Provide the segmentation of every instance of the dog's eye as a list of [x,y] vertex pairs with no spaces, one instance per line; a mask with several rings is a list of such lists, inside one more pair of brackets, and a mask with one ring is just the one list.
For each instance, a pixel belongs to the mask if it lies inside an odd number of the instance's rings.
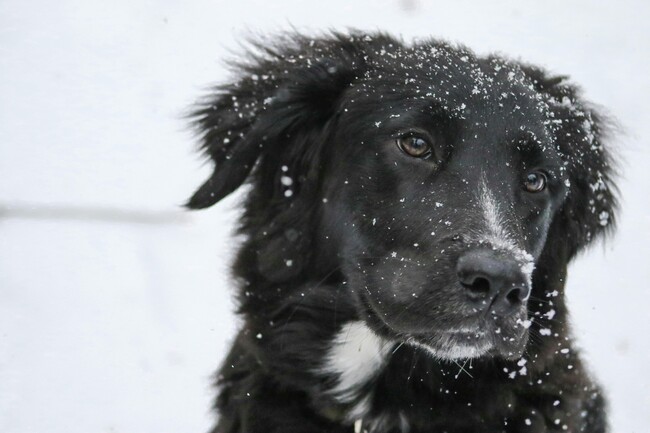
[[526,191],[532,193],[537,193],[543,191],[546,187],[547,182],[547,178],[544,173],[539,171],[535,171],[527,174],[524,184]]
[[409,155],[413,157],[422,158],[428,158],[432,153],[432,147],[430,143],[425,139],[420,136],[416,135],[404,135],[406,136],[399,137],[396,141],[399,148],[404,152]]

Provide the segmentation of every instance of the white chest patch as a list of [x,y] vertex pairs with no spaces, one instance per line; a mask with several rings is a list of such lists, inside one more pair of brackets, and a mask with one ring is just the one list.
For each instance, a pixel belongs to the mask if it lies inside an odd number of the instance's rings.
[[[359,392],[362,387],[378,374],[387,358],[392,345],[375,334],[361,320],[345,324],[333,340],[326,356],[322,371],[331,374],[338,376],[336,384],[329,392],[341,403],[348,403],[359,398]],[[361,404],[367,404],[367,398],[363,398]],[[363,412],[363,408],[357,408],[359,412]]]

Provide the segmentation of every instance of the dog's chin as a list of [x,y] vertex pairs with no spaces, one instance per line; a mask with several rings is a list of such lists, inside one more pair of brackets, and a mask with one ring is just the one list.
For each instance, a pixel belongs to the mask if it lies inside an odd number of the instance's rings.
[[421,349],[436,359],[448,361],[481,358],[500,358],[508,360],[515,360],[522,357],[528,341],[528,331],[525,327],[518,324],[511,326],[497,326],[493,323],[486,322],[484,326],[465,329],[433,329],[429,332],[424,333],[420,332],[414,333],[396,330],[372,308],[366,299],[361,315],[365,320],[366,324],[376,333],[386,339]]
[[520,359],[523,353],[528,339],[527,331],[515,336],[505,336],[494,331],[449,331],[433,332],[429,335],[412,335],[402,339],[405,343],[424,350],[436,359],[452,361],[456,360],[497,357],[509,360]]
[[493,341],[485,333],[481,332],[443,331],[426,335],[420,335],[410,336],[406,338],[405,343],[423,349],[435,358],[445,360],[472,359],[487,356],[495,347]]

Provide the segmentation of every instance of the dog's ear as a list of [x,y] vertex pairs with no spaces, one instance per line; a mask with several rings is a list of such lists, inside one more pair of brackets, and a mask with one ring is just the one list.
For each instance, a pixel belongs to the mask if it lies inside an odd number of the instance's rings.
[[[202,148],[215,164],[214,174],[194,193],[186,207],[197,209],[209,207],[237,189],[246,179],[261,158],[279,159],[279,155],[290,152],[296,160],[305,149],[295,148],[307,146],[307,137],[317,135],[333,114],[340,96],[359,73],[363,59],[359,54],[359,45],[350,38],[335,35],[331,38],[313,40],[296,34],[277,40],[272,47],[260,41],[251,43],[252,50],[246,61],[233,65],[238,78],[234,84],[218,87],[191,115],[201,135]],[[292,163],[282,159],[282,165]]]
[[557,147],[563,158],[569,180],[567,197],[560,212],[554,220],[550,233],[560,233],[565,243],[563,250],[568,261],[586,246],[614,229],[616,218],[617,202],[616,197],[617,189],[613,180],[615,169],[610,146],[611,123],[587,102],[583,100],[577,87],[571,84],[562,76],[550,76],[540,69],[524,66],[524,71],[530,76],[536,88],[543,96],[549,107]]

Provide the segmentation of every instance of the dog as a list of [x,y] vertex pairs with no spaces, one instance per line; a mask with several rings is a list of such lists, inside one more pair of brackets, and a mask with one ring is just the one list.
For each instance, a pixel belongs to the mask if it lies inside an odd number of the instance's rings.
[[589,245],[613,230],[617,205],[613,160],[607,145],[611,123],[581,96],[580,90],[565,77],[553,75],[538,67],[494,55],[481,58],[465,47],[435,40],[406,43],[387,34],[352,31],[311,37],[295,33],[250,43],[249,54],[234,64],[234,82],[218,87],[193,109],[192,116],[204,152],[215,163],[215,171],[186,204],[190,209],[208,208],[246,183],[247,191],[239,228],[243,241],[232,269],[238,285],[238,311],[244,323],[216,377],[218,420],[213,433],[353,433],[606,432],[607,426],[605,397],[588,373],[571,341],[564,292],[568,263]]

